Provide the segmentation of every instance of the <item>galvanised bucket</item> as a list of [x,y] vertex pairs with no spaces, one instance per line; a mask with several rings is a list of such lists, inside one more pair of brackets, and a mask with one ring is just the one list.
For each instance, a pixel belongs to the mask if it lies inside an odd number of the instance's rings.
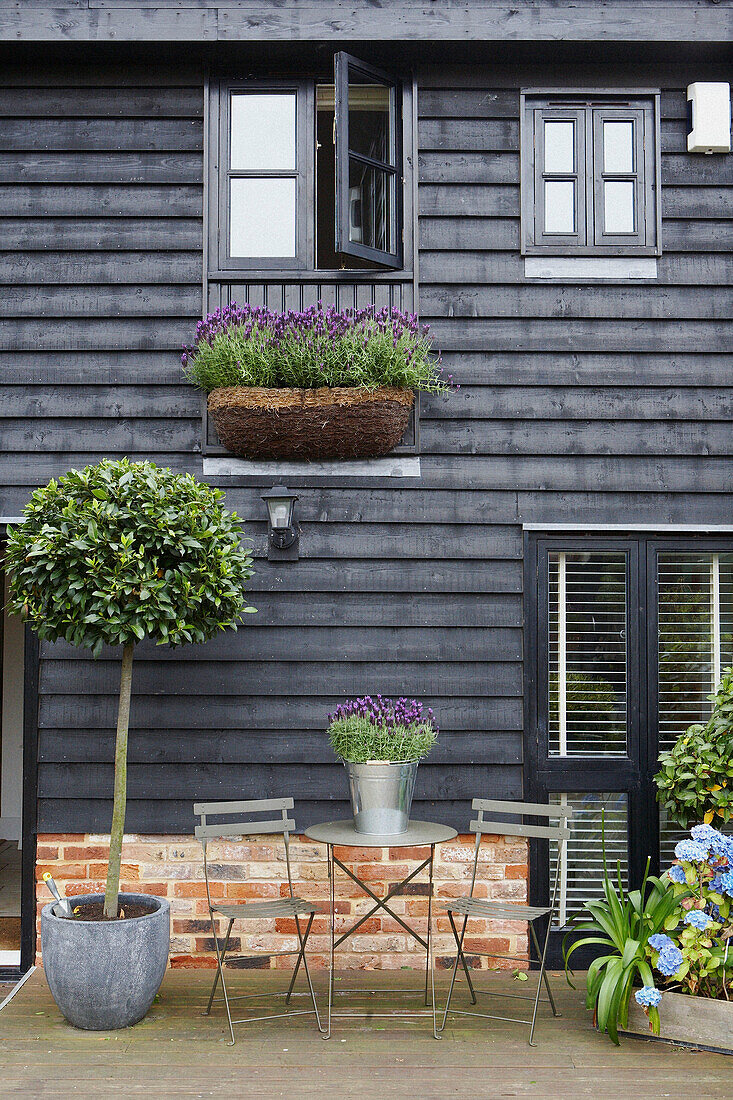
[[406,832],[409,825],[410,810],[414,791],[418,761],[397,763],[358,763],[346,762],[353,812],[355,830],[362,834],[397,835]]

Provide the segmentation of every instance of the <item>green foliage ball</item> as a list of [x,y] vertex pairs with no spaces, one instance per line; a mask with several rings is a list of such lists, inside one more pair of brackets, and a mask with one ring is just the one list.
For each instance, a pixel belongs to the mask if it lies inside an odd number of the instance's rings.
[[201,643],[237,622],[243,612],[255,610],[245,606],[243,587],[252,572],[252,556],[243,543],[240,518],[223,507],[223,492],[150,463],[122,459],[74,470],[34,492],[24,511],[24,523],[9,530],[6,561],[10,574],[11,604],[42,638],[88,648],[97,656],[105,645],[125,645],[149,638],[160,644]]
[[654,779],[658,789],[657,797],[672,819],[684,827],[705,821],[711,823],[715,818],[724,823],[733,819],[733,667],[724,671],[717,693],[710,697],[714,707],[707,724],[693,724],[680,736],[671,750],[661,754],[659,759],[660,769]]

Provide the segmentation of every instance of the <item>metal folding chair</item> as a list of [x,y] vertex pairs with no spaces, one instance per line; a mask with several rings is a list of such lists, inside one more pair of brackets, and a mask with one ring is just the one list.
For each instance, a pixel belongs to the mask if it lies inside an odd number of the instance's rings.
[[[194,803],[194,814],[200,817],[200,824],[195,826],[195,835],[202,843],[204,872],[210,919],[217,957],[217,969],[205,1015],[210,1015],[219,980],[222,986],[223,998],[229,1024],[232,1047],[235,1042],[233,1025],[314,1013],[319,1032],[323,1032],[306,956],[306,947],[315,913],[315,905],[298,897],[293,893],[288,835],[295,830],[295,821],[286,813],[295,806],[292,798],[205,803]],[[236,1020],[231,1018],[230,1001],[253,999],[272,994],[265,993],[229,998],[224,975],[224,964],[234,920],[278,918],[294,917],[298,938],[299,948],[266,953],[270,955],[298,955],[288,989],[280,991],[273,995],[284,993],[286,1006],[293,996],[307,996],[293,993],[295,983],[302,961],[313,1008]],[[230,905],[212,901],[207,856],[208,840],[281,833],[284,840],[289,897]],[[222,945],[217,934],[216,916],[225,918],[228,922]],[[281,811],[281,818],[252,821],[252,815]],[[230,820],[212,824],[206,819],[213,817],[226,817]],[[300,916],[308,918],[305,929],[301,929]],[[236,958],[257,958],[256,954],[240,955]]]
[[[448,995],[439,1032],[444,1030],[460,965],[465,975],[473,1005],[477,1003],[476,992],[463,950],[463,943],[469,918],[527,921],[531,938],[529,950],[530,962],[535,961],[540,965],[536,993],[532,996],[478,990],[482,994],[534,1001],[531,1020],[453,1009],[456,1014],[530,1024],[529,1044],[535,1045],[533,1039],[541,990],[544,983],[554,1017],[562,1015],[556,1008],[546,970],[546,958],[548,942],[557,900],[560,871],[564,864],[572,811],[571,807],[495,800],[473,799],[472,809],[478,811],[478,817],[470,822],[470,831],[476,834],[474,861],[469,895],[452,901],[446,906],[457,949]],[[557,842],[557,860],[550,904],[542,907],[498,901],[494,902],[474,897],[481,838],[485,833],[550,840]],[[548,825],[513,824],[495,820],[484,820],[484,812],[548,818]],[[533,922],[547,917],[547,926],[541,947]],[[523,957],[485,952],[471,951],[475,955],[524,961]],[[464,918],[459,932],[454,915]],[[537,960],[532,960],[532,946],[536,950]]]

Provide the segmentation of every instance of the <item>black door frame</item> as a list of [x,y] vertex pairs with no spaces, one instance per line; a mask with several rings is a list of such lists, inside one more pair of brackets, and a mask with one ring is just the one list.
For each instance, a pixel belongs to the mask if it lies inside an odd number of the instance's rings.
[[[656,593],[657,555],[660,550],[733,550],[732,533],[711,534],[655,531],[604,532],[595,530],[583,536],[571,531],[525,531],[524,557],[525,691],[524,710],[525,793],[528,800],[545,803],[550,792],[580,790],[590,792],[618,790],[628,794],[628,861],[630,886],[638,888],[649,856],[651,874],[659,873],[659,818],[652,777],[658,754],[658,611]],[[546,646],[541,625],[547,622],[547,586],[542,575],[549,550],[593,549],[602,550],[622,549],[628,554],[627,605],[627,690],[629,702],[629,753],[627,758],[575,758],[567,761],[547,757],[547,713],[539,700],[546,697]],[[547,842],[533,842],[530,846],[530,903],[545,904],[550,890]],[[562,966],[562,933],[551,933],[549,953],[550,965]],[[596,952],[575,952],[573,966],[586,966]]]

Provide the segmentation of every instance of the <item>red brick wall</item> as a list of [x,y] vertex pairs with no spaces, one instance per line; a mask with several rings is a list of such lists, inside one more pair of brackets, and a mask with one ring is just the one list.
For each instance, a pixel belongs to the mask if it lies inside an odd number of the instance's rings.
[[[128,836],[123,847],[122,890],[166,896],[171,906],[171,966],[213,968],[215,963],[205,892],[200,845],[189,836]],[[211,842],[208,851],[213,896],[229,903],[277,897],[288,894],[283,842],[264,837],[240,841]],[[38,836],[37,871],[39,908],[51,898],[40,876],[48,869],[67,896],[103,891],[109,840],[105,835],[42,834]],[[346,968],[387,969],[424,966],[424,951],[395,920],[382,912],[371,917],[337,953],[337,966]],[[435,848],[435,949],[438,966],[450,966],[453,940],[443,901],[468,892],[475,839],[469,835]],[[296,837],[291,843],[291,861],[296,894],[319,903],[309,942],[309,957],[315,967],[328,965],[328,880],[324,846]],[[475,894],[482,897],[526,902],[527,847],[519,838],[489,837],[483,839]],[[336,849],[336,854],[382,897],[391,885],[402,879],[428,855],[428,849]],[[296,945],[294,922],[287,920],[264,920],[235,924],[231,944],[233,951],[264,953],[260,966],[292,966],[291,958],[268,958],[267,953]],[[466,953],[483,950],[527,955],[526,927],[523,923],[473,921],[466,939]],[[427,881],[425,871],[408,885],[406,895],[394,898],[391,907],[424,935],[427,927]],[[336,889],[337,927],[342,930],[371,908],[374,903],[337,869]],[[472,966],[489,966],[489,961],[472,955]]]

